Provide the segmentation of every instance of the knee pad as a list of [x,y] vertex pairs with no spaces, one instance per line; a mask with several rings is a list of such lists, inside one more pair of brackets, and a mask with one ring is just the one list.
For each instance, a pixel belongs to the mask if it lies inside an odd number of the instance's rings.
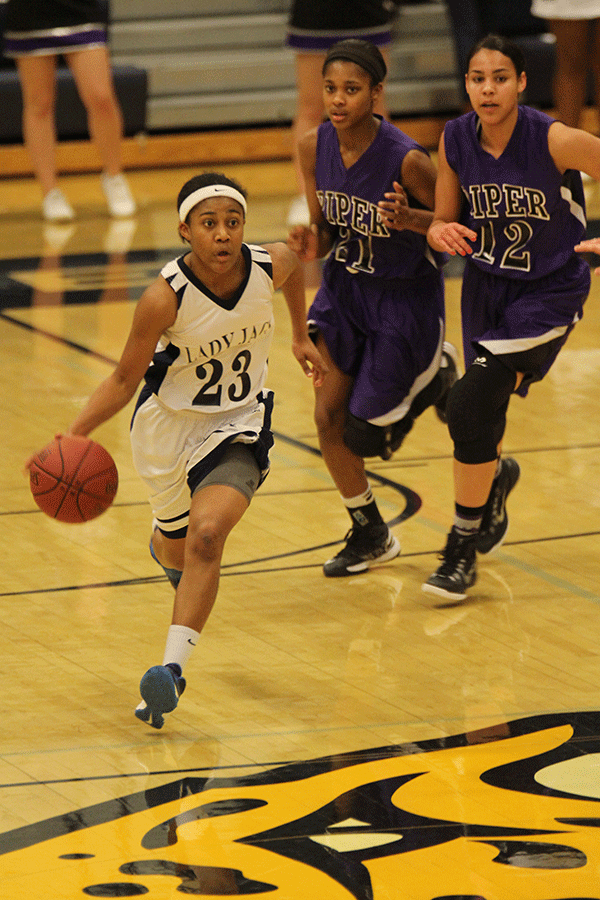
[[516,374],[490,353],[480,355],[477,361],[470,366],[463,377],[456,382],[449,394],[447,409],[448,427],[455,446],[454,456],[460,462],[468,464],[479,464],[493,461],[497,456],[497,447],[503,436],[506,424],[506,414],[510,397],[516,382]]
[[395,450],[399,448],[405,437],[411,429],[414,421],[411,416],[407,416],[395,423],[385,426],[378,426],[347,413],[343,437],[345,445],[354,453],[362,458],[366,458],[379,456],[385,460],[389,459]]

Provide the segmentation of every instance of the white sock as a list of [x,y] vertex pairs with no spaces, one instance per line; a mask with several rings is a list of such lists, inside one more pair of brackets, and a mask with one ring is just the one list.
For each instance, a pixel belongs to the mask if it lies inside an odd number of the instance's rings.
[[171,625],[168,632],[163,661],[163,665],[170,663],[176,663],[181,667],[182,671],[198,641],[200,634],[196,631],[183,625]]
[[349,509],[358,508],[370,504],[373,500],[373,494],[370,486],[369,485],[363,493],[351,498],[346,498],[340,495],[345,506]]

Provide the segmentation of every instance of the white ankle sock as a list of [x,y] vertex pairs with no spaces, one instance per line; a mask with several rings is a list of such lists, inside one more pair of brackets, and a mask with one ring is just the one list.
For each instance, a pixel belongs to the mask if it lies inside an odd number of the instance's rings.
[[171,625],[168,632],[163,661],[163,665],[170,663],[177,663],[181,667],[182,671],[198,641],[199,636],[199,632],[185,626],[177,625]]
[[345,506],[349,509],[358,508],[370,504],[373,500],[373,494],[370,486],[369,485],[363,493],[351,498],[347,498],[340,496]]

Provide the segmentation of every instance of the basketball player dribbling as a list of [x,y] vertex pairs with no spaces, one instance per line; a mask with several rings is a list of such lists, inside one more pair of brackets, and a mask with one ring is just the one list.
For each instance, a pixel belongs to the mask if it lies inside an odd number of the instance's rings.
[[168,263],[138,301],[128,339],[116,369],[95,391],[69,429],[70,434],[85,436],[122,409],[133,397],[143,378],[131,426],[131,441],[135,468],[146,484],[154,519],[150,550],[176,591],[162,664],[151,667],[140,680],[141,701],[134,714],[155,728],[162,728],[165,714],[175,710],[186,683],[182,673],[217,597],[222,554],[227,537],[244,514],[257,488],[267,475],[273,438],[270,428],[273,394],[264,387],[274,322],[272,298],[274,291],[281,288],[292,320],[292,352],[306,374],[319,384],[326,368],[307,331],[304,275],[296,256],[281,242],[262,246],[244,244],[246,193],[235,181],[217,173],[205,173],[188,180],[178,195],[179,233],[190,250]]

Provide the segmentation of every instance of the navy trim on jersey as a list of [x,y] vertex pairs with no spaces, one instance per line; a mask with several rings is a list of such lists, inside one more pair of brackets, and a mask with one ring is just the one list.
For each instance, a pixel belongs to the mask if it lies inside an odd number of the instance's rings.
[[[273,266],[271,257],[267,250],[259,246],[253,245],[252,250],[254,253],[253,262],[259,266],[269,277],[273,281]],[[260,252],[264,253],[265,259],[263,260],[257,258]]]
[[137,400],[135,406],[131,419],[130,424],[130,431],[133,426],[134,420],[138,410],[148,399],[154,393],[151,387],[146,383],[144,383],[141,390]]
[[[273,265],[269,252],[260,246],[242,244],[241,249],[246,269],[245,277],[231,301],[224,301],[214,295],[195,275],[182,256],[173,261],[187,280],[175,293],[180,307],[189,282],[210,301],[211,299],[222,308],[232,311],[246,290],[251,276],[253,264],[260,267],[273,282]],[[163,350],[156,352],[144,376],[144,382],[135,406],[130,425],[132,427],[138,408],[153,394],[158,394],[171,365],[179,356],[182,350],[170,342]],[[165,281],[171,286],[176,274],[165,276]],[[270,409],[267,415],[270,424]]]
[[151,363],[144,377],[147,385],[153,393],[157,394],[170,366],[178,357],[182,351],[171,342],[165,349],[155,354]]
[[[173,291],[176,295],[177,299],[177,303],[178,309],[180,308],[187,285],[183,284],[178,291]],[[170,286],[175,277],[175,272],[174,274],[165,279]]]
[[244,279],[232,297],[228,299],[221,298],[215,294],[199,279],[185,262],[183,256],[178,259],[177,262],[181,270],[188,280],[210,300],[223,309],[230,311],[234,309],[246,289],[250,277],[252,264],[252,259],[250,251],[247,245],[242,244],[241,249],[246,269]]

